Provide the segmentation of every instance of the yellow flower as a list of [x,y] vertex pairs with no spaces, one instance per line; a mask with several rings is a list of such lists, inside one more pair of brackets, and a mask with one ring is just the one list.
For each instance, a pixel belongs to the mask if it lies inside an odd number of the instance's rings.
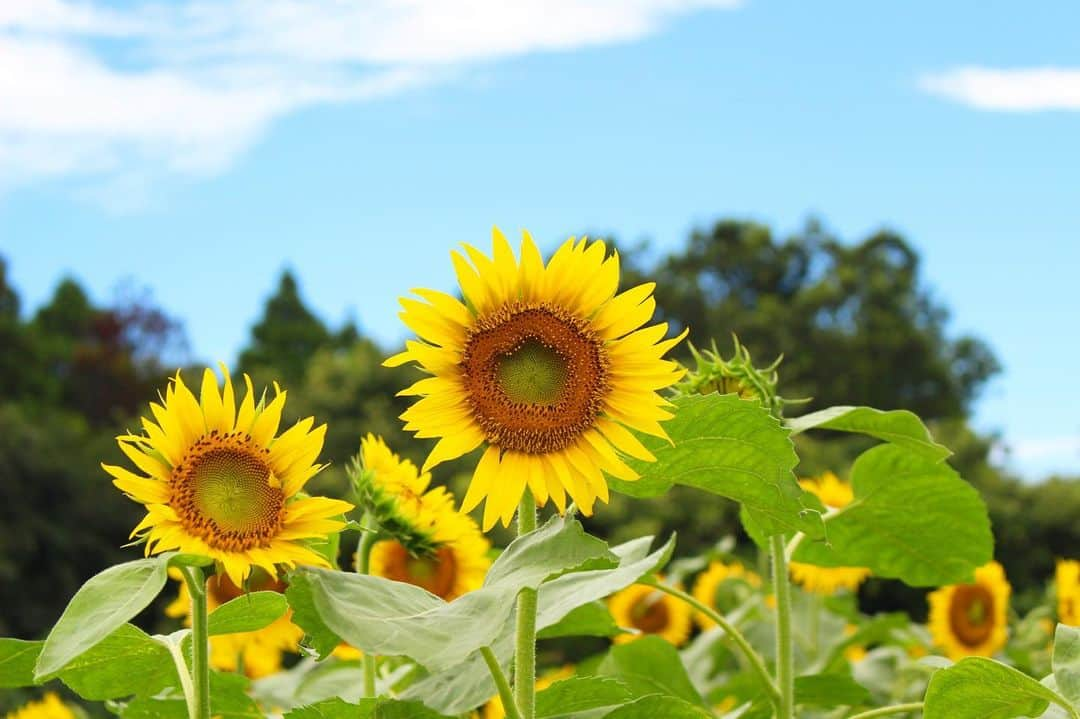
[[[284,652],[297,653],[304,632],[291,622],[291,610],[261,630],[210,636],[211,664],[215,669],[226,671],[237,671],[241,667],[248,678],[257,679],[280,671]],[[245,591],[238,587],[225,575],[211,576],[207,581],[207,604],[208,612],[231,600],[243,595]],[[191,626],[190,599],[186,584],[181,581],[177,598],[167,606],[165,611],[168,616],[184,619],[185,626]],[[257,570],[248,580],[248,591],[269,591],[284,592],[284,583]]]
[[[751,588],[760,588],[762,579],[755,573],[747,570],[738,561],[729,564],[713,561],[706,570],[697,577],[692,590],[693,596],[700,602],[716,610],[721,614],[732,611],[746,598]],[[702,629],[707,630],[715,626],[715,622],[701,613],[694,613],[694,619]]]
[[991,656],[1005,645],[1007,637],[1007,614],[1011,588],[999,563],[991,562],[976,570],[974,583],[945,586],[931,593],[928,597],[930,607],[929,628],[935,644],[944,650],[949,659],[958,660],[966,656]]
[[616,593],[609,600],[609,608],[615,621],[620,627],[639,630],[637,634],[619,634],[613,640],[618,643],[625,643],[647,635],[657,635],[676,646],[685,643],[689,636],[691,628],[691,609],[687,604],[663,592],[642,584],[635,584]]
[[429,472],[420,473],[412,462],[393,453],[382,438],[369,433],[361,442],[360,453],[350,469],[351,477],[364,510],[372,516],[381,530],[398,540],[413,554],[430,554],[434,549],[435,525],[441,517],[435,510],[435,501],[423,502],[431,480]]
[[77,719],[77,715],[53,692],[48,692],[40,700],[32,701],[20,708],[7,714],[5,719]]
[[[862,567],[823,567],[812,564],[799,562],[790,562],[789,567],[792,579],[807,591],[825,595],[830,595],[842,588],[853,592],[870,576],[870,570]],[[799,484],[805,490],[814,494],[825,506],[828,510],[839,510],[850,504],[853,499],[853,492],[850,484],[841,481],[831,472],[827,472],[817,478],[800,480]]]
[[[537,679],[535,686],[536,693],[542,691],[557,682],[574,676],[574,666],[567,665],[545,674]],[[496,695],[483,708],[482,719],[505,719],[505,709],[500,697]]]
[[[852,663],[856,663],[865,658],[867,654],[867,650],[865,646],[860,644],[854,644],[849,646],[844,650],[843,655],[845,659]],[[843,633],[846,638],[854,634],[859,630],[857,626],[849,623],[845,625]]]
[[222,365],[225,378],[223,391],[219,394],[217,377],[206,368],[198,401],[177,372],[160,403],[149,405],[156,422],[142,419],[143,434],[118,436],[119,446],[142,474],[116,466],[102,465],[118,488],[146,507],[148,513],[131,534],[145,540],[147,555],[172,550],[214,558],[238,587],[255,565],[276,577],[276,565],[293,566],[298,563],[327,566],[327,560],[298,541],[337,532],[345,525],[334,517],[353,508],[346,501],[298,495],[306,482],[324,467],[315,463],[323,444],[325,425],[312,429],[314,418],[307,418],[277,436],[286,394],[275,385],[275,397],[267,404],[265,391],[257,403],[250,379],[246,375],[247,394],[237,409],[229,374]]
[[1056,567],[1055,578],[1058,617],[1060,622],[1072,626],[1080,626],[1080,562],[1073,560],[1058,560]]
[[639,477],[621,458],[624,454],[647,462],[656,459],[627,428],[668,439],[659,422],[672,417],[658,391],[676,382],[685,370],[661,357],[686,335],[664,341],[666,323],[640,329],[654,314],[653,282],[616,294],[619,278],[618,254],[607,257],[604,242],[568,239],[545,264],[530,236],[525,232],[518,260],[503,235],[495,228],[492,259],[467,244],[464,248],[472,264],[457,252],[451,253],[466,305],[446,293],[422,289],[414,291],[423,301],[404,297],[401,318],[423,341],[408,341],[405,351],[386,360],[388,367],[414,362],[430,375],[401,393],[421,397],[402,416],[408,429],[422,438],[440,438],[424,464],[423,471],[485,445],[462,505],[467,512],[486,499],[482,526],[486,532],[499,520],[508,525],[527,487],[541,506],[550,498],[561,512],[565,510],[567,493],[584,515],[591,515],[595,500],[608,501],[608,488],[604,473],[629,481]]

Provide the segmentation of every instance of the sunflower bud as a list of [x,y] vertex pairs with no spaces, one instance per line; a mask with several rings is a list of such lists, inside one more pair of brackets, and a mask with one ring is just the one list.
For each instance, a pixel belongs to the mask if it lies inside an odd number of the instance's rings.
[[769,366],[759,369],[754,366],[748,349],[733,335],[734,355],[726,361],[719,353],[714,340],[711,350],[700,351],[691,344],[690,349],[696,363],[696,368],[688,372],[685,378],[675,386],[676,394],[683,396],[716,392],[720,394],[735,394],[744,399],[757,401],[777,418],[781,417],[784,403],[803,402],[808,400],[786,400],[777,394],[778,375],[777,369],[784,356],[779,356]]

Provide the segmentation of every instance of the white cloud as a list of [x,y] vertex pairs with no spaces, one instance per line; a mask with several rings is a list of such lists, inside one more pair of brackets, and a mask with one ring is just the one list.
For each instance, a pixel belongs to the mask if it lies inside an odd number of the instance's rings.
[[972,66],[952,69],[944,72],[929,74],[920,78],[919,85],[924,91],[982,110],[1024,112],[1055,110],[1080,111],[1080,69],[1051,67],[1012,69],[996,69]]
[[631,41],[657,31],[672,17],[708,7],[735,7],[739,0],[370,0],[361,3],[342,0],[187,0],[141,4],[122,11],[99,2],[58,0],[0,0],[0,190],[46,177],[81,176],[98,182],[151,177],[156,173],[218,173],[261,136],[277,117],[319,103],[358,102],[445,80],[478,63],[515,55]]

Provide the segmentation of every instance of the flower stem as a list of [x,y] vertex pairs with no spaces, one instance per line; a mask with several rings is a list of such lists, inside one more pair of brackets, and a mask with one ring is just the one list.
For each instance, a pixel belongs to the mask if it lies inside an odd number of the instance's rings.
[[490,647],[482,647],[481,652],[496,685],[500,699],[503,705],[505,715],[507,719],[522,719],[510,684],[497,659]]
[[760,656],[753,648],[742,634],[722,615],[707,605],[702,603],[691,595],[675,587],[663,584],[652,577],[641,579],[638,583],[652,587],[679,599],[686,603],[716,623],[735,644],[748,661],[774,705],[779,705],[780,693]]
[[791,623],[791,599],[784,538],[781,534],[770,537],[773,574],[773,589],[776,599],[776,683],[780,693],[777,719],[794,719],[794,665]]
[[190,596],[192,624],[191,636],[192,640],[192,662],[193,706],[189,705],[189,715],[194,719],[210,719],[209,652],[208,619],[206,586],[204,573],[200,567],[184,566],[181,570]]
[[[369,574],[370,568],[370,557],[372,549],[379,538],[376,532],[367,531],[362,533],[357,552],[355,569],[358,574]],[[361,659],[363,671],[364,690],[363,697],[374,698],[376,694],[376,658],[368,652],[364,652]],[[366,526],[370,524],[370,517],[365,516],[363,524]]]
[[[517,603],[516,649],[514,668],[514,686],[516,702],[522,719],[534,719],[535,713],[536,637],[537,590],[532,588],[525,588],[519,593]],[[526,489],[519,505],[517,518],[518,536],[524,536],[536,529],[536,504],[531,492]]]
[[849,719],[873,719],[890,715],[896,714],[913,712],[922,710],[924,706],[923,702],[916,702],[877,708],[854,715]]

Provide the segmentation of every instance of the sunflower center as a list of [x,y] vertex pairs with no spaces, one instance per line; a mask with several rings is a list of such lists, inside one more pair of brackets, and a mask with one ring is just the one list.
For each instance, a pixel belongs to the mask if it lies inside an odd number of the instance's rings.
[[585,322],[547,304],[532,305],[514,303],[480,318],[467,339],[461,364],[470,406],[489,443],[506,449],[532,454],[541,454],[565,449],[596,421],[607,390],[607,360],[603,344],[587,327]]
[[435,595],[445,599],[449,597],[453,591],[457,576],[457,564],[452,549],[446,546],[439,547],[433,554],[425,556],[412,556],[400,542],[393,541],[388,550],[382,575],[386,578],[419,586]]
[[950,624],[954,634],[964,645],[971,647],[979,646],[989,638],[994,628],[994,597],[988,588],[978,584],[962,585],[955,588],[950,608]]
[[631,621],[634,627],[644,633],[649,634],[659,633],[668,626],[670,617],[665,601],[654,592],[642,598],[634,605],[631,611]]
[[267,545],[283,526],[285,494],[273,479],[267,460],[268,450],[255,446],[249,435],[238,433],[222,435],[215,432],[198,439],[173,471],[170,487],[172,495],[170,503],[185,529],[214,548],[227,551],[240,551]]
[[496,360],[496,376],[499,385],[510,401],[523,404],[554,404],[560,398],[567,379],[567,361],[553,349],[535,340],[527,340],[520,347]]

